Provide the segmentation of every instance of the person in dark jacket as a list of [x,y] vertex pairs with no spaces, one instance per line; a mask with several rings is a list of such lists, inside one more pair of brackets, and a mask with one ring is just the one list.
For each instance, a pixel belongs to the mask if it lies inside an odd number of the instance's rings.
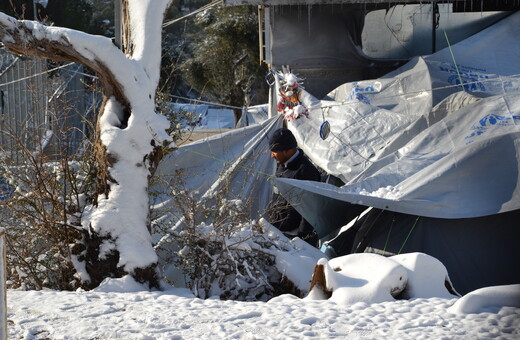
[[[282,178],[287,178],[305,180],[320,181],[320,173],[304,154],[302,150],[297,147],[297,143],[295,138],[291,131],[285,128],[282,128],[275,131],[270,138],[269,143],[272,158],[276,159],[277,163],[276,176]],[[269,221],[289,238],[299,237],[315,247],[318,247],[319,238],[313,228],[279,193],[275,193],[273,198],[268,207]]]

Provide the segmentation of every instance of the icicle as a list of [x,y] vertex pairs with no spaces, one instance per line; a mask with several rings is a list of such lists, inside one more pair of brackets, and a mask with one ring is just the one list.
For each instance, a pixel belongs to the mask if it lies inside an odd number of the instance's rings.
[[311,19],[312,9],[312,5],[309,4],[307,7],[308,7],[308,35],[310,38],[311,34]]

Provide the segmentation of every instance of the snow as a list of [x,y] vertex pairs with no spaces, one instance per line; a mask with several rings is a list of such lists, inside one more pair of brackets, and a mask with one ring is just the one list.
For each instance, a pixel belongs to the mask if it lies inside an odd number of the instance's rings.
[[326,256],[318,250],[299,238],[296,238],[291,241],[294,249],[299,249],[299,251],[283,252],[277,252],[276,261],[276,266],[279,272],[290,279],[295,285],[299,289],[303,291],[307,291],[309,287],[309,281],[312,276],[313,270],[318,260]]
[[406,293],[407,297],[420,298],[438,297],[449,298],[453,297],[445,287],[445,282],[448,281],[452,287],[446,267],[438,260],[432,257],[422,253],[412,253],[410,254],[403,254],[392,256],[390,259],[400,264],[406,268],[408,280]]
[[374,191],[370,192],[365,189],[361,189],[358,193],[362,195],[375,197],[391,199],[396,200],[401,196],[401,194],[398,188],[391,186],[385,186],[387,187],[382,187]]
[[[77,290],[73,292],[48,290],[36,291],[7,290],[7,311],[9,339],[64,339],[71,340],[94,339],[348,339],[518,339],[520,335],[520,284],[483,288],[460,297],[449,294],[444,284],[449,278],[445,267],[440,261],[428,255],[420,253],[401,254],[387,258],[380,255],[367,253],[353,254],[327,260],[321,252],[299,239],[285,240],[292,245],[291,251],[274,250],[277,269],[282,272],[304,292],[308,290],[314,264],[318,263],[326,266],[327,288],[333,292],[329,299],[315,288],[304,299],[285,293],[266,302],[223,301],[216,296],[205,299],[196,298],[189,289],[162,284],[162,290],[151,291],[128,275],[118,279],[107,279],[92,291]],[[266,232],[271,238],[279,237],[280,232],[273,227]]]
[[405,289],[407,281],[407,272],[405,268],[394,261],[381,255],[366,253],[368,254],[353,254],[333,259],[329,261],[323,259],[318,263],[325,266],[325,274],[328,290],[332,291],[331,300],[339,304],[348,305],[360,302],[369,303],[375,303],[387,301],[394,301],[393,295],[396,295]]
[[[119,100],[128,100],[128,103],[120,103],[113,97],[108,99],[99,122],[101,140],[112,159],[116,160],[109,169],[110,176],[113,180],[110,184],[110,193],[108,197],[104,194],[98,196],[97,206],[86,206],[82,221],[82,225],[85,230],[93,230],[103,237],[109,237],[101,246],[100,258],[102,259],[115,250],[119,251],[119,265],[130,273],[137,268],[144,268],[158,261],[147,227],[148,199],[147,189],[149,172],[145,157],[153,150],[153,146],[172,141],[165,130],[170,127],[167,118],[155,113],[155,94],[160,72],[162,16],[172,0],[141,0],[129,2],[130,41],[126,42],[131,46],[127,56],[114,45],[110,39],[100,36],[95,36],[69,29],[45,26],[37,22],[23,21],[18,24],[24,26],[32,33],[31,39],[55,41],[61,44],[70,45],[86,59],[97,62],[110,70],[122,88],[123,96]],[[79,277],[85,280],[89,278],[84,266],[73,258]],[[0,13],[0,23],[13,27],[17,24],[11,18]],[[131,112],[128,122],[124,121],[125,116],[124,107]]]
[[[302,290],[307,290],[314,266],[317,262],[326,268],[327,288],[333,292],[329,299],[315,292],[302,299],[292,295],[282,295],[265,302],[220,301],[217,297],[204,300],[196,298],[187,289],[164,286],[162,291],[149,291],[130,276],[117,279],[106,279],[96,290],[71,292],[50,290],[34,291],[9,290],[7,294],[7,313],[10,339],[251,339],[352,338],[418,339],[491,338],[516,339],[520,337],[520,285],[488,287],[472,292],[461,298],[450,295],[442,285],[449,276],[442,264],[423,254],[405,254],[390,258],[372,254],[355,254],[330,260],[300,239],[291,240],[295,252],[276,251],[276,268]],[[150,20],[162,16],[169,0],[130,1],[131,13],[152,13],[147,16],[131,17],[134,48],[132,56],[125,56],[107,39],[65,29],[45,27],[35,23],[26,23],[36,38],[54,40],[66,39],[88,60],[102,60],[124,86],[123,90],[133,112],[127,126],[121,127],[122,115],[120,103],[109,100],[101,122],[101,137],[107,149],[118,161],[109,172],[117,183],[111,186],[110,197],[99,196],[98,206],[88,208],[84,214],[83,226],[112,236],[120,254],[120,264],[129,272],[157,261],[146,226],[148,197],[146,192],[148,172],[142,158],[152,150],[151,139],[158,143],[169,140],[165,131],[168,126],[167,118],[154,114],[154,95],[159,75],[157,65],[160,58],[160,20]],[[386,187],[366,195],[398,198],[400,192],[392,187]],[[101,257],[114,249],[113,243],[103,243]],[[0,14],[0,23],[14,25],[10,18]],[[397,294],[406,291],[410,299],[396,300]],[[79,272],[86,280],[86,272]]]
[[453,306],[449,308],[449,313],[478,313],[478,311],[490,306],[501,305],[505,305],[520,308],[520,284],[508,285],[492,287],[487,287],[481,288],[467,294],[456,302]]
[[34,291],[9,290],[7,294],[7,310],[9,338],[14,339],[203,339],[446,339],[482,339],[487,338],[518,339],[520,335],[520,307],[498,307],[508,300],[504,300],[494,307],[492,291],[503,297],[519,289],[518,285],[488,288],[486,307],[473,309],[469,314],[463,310],[453,310],[456,305],[465,299],[449,299],[436,297],[369,303],[362,301],[346,305],[330,300],[301,299],[291,295],[283,295],[264,302],[223,301],[211,298],[205,300],[194,298],[187,289],[169,288],[162,291],[149,291],[128,276],[120,279],[108,279],[98,288],[92,291],[61,292],[52,290]]

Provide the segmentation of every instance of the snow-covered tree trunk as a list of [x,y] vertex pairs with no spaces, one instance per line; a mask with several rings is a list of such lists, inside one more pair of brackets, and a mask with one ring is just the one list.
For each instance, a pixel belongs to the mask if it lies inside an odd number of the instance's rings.
[[36,56],[61,61],[70,61],[82,63],[96,72],[102,83],[104,99],[97,124],[95,153],[98,165],[98,196],[94,203],[86,208],[82,217],[84,239],[81,245],[76,245],[74,252],[77,256],[75,265],[85,287],[95,287],[106,277],[119,277],[129,273],[139,282],[148,283],[150,287],[158,287],[157,256],[152,246],[148,223],[148,201],[147,186],[154,155],[162,144],[170,139],[166,132],[169,124],[166,118],[155,113],[155,94],[160,72],[162,19],[171,0],[124,0],[123,5],[126,25],[125,30],[125,52],[119,50],[110,39],[64,28],[48,27],[32,21],[19,21],[0,12],[0,39],[8,50],[18,54]]

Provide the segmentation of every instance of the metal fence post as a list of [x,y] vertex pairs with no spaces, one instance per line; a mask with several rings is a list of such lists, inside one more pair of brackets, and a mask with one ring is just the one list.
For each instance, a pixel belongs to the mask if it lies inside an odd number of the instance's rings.
[[4,229],[0,227],[0,339],[7,339],[7,313],[6,290],[5,283],[6,279],[5,270],[5,261],[6,257],[5,240],[5,233]]

